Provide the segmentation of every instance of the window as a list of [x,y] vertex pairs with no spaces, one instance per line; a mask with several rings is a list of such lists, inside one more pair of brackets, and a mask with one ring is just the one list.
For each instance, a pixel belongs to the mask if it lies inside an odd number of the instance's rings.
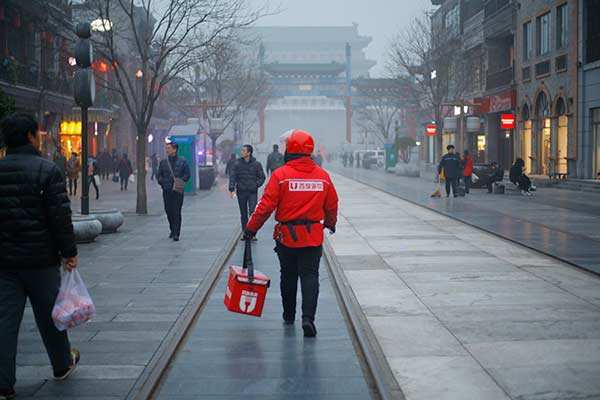
[[557,8],[556,21],[556,45],[557,49],[562,49],[566,47],[567,41],[568,25],[567,4],[563,4]]
[[545,14],[537,18],[537,55],[543,55],[549,53],[550,49],[550,13]]
[[585,44],[586,64],[600,60],[600,25],[597,20],[597,16],[600,15],[600,0],[587,0],[584,4],[585,26],[586,24],[585,33]]
[[533,31],[531,22],[528,22],[523,25],[523,59],[526,61],[532,58],[533,54]]
[[459,35],[460,13],[460,9],[458,5],[457,5],[446,13],[445,24],[447,34],[453,37]]

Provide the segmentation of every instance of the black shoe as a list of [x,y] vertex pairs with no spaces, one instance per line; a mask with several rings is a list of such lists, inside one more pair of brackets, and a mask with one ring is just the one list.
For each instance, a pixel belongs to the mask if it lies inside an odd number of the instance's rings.
[[295,320],[293,319],[284,319],[284,325],[285,325],[289,326],[294,324],[295,322]]
[[173,236],[173,238],[172,239],[177,242],[177,241],[181,240],[179,238],[179,236]]
[[75,371],[80,360],[80,353],[76,348],[72,348],[70,352],[71,358],[71,366],[65,370],[59,371],[54,373],[54,379],[59,381],[66,380]]
[[172,239],[173,238],[173,234],[172,231],[169,235],[169,239]]
[[251,240],[254,242],[256,242],[258,240],[256,236],[254,236],[254,238],[253,236]]
[[315,325],[314,322],[308,319],[303,319],[302,327],[304,332],[304,337],[315,337],[317,334],[317,330]]
[[453,195],[454,199],[455,198],[459,196],[456,194]]
[[0,389],[0,400],[11,400],[16,398],[16,393],[14,389],[12,388],[8,389]]

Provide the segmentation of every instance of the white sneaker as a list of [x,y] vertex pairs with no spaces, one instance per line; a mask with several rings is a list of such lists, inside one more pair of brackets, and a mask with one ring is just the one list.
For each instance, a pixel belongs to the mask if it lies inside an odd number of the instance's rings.
[[527,194],[527,192],[523,190],[521,190],[521,194],[524,196],[528,195]]

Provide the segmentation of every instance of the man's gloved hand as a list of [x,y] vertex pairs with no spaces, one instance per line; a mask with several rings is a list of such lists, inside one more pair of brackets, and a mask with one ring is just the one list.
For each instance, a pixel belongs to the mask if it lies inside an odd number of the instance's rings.
[[326,228],[332,233],[330,234],[334,234],[336,231],[336,227],[334,226],[325,226],[325,228]]
[[246,229],[243,234],[243,238],[245,241],[250,240],[251,240],[256,236],[256,232],[252,232],[252,231]]

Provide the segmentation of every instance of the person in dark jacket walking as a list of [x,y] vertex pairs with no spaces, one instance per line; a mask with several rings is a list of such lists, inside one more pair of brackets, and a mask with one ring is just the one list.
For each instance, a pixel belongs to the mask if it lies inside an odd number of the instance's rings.
[[258,190],[264,183],[266,179],[262,166],[253,156],[253,146],[246,144],[241,148],[241,158],[237,160],[230,175],[229,188],[231,199],[237,194],[240,211],[242,229],[245,229],[250,214],[255,210],[257,203],[257,194]]
[[234,165],[235,165],[236,161],[236,157],[234,153],[233,152],[230,156],[230,158],[227,162],[225,172],[226,176],[230,176],[231,173]]
[[523,158],[517,158],[514,164],[510,169],[509,174],[509,179],[513,184],[517,185],[523,195],[531,195],[531,188],[532,186],[530,178],[526,176],[524,172],[525,164]]
[[53,159],[54,162],[62,174],[66,181],[67,167],[67,160],[65,156],[61,153],[60,149],[57,149],[54,154]]
[[36,121],[32,116],[25,114],[14,114],[0,122],[0,132],[8,149],[6,157],[0,160],[0,399],[13,399],[15,395],[14,386],[16,382],[15,369],[18,333],[28,298],[32,308],[38,329],[42,338],[52,365],[54,379],[63,380],[70,376],[79,362],[79,352],[71,346],[66,332],[57,330],[50,316],[61,284],[60,263],[64,262],[65,269],[71,270],[77,267],[77,250],[71,218],[70,200],[67,194],[64,176],[55,164],[41,157],[38,151],[40,138]]
[[77,196],[78,181],[79,175],[81,171],[81,165],[78,159],[78,154],[72,151],[71,157],[67,163],[67,174],[69,189],[69,195]]
[[276,144],[274,144],[272,153],[270,153],[267,159],[267,163],[266,167],[268,176],[270,175],[278,168],[284,165],[284,159],[283,155],[279,151],[279,146]]
[[178,148],[178,143],[170,142],[165,145],[167,155],[167,159],[163,159],[160,163],[157,175],[157,180],[163,191],[163,198],[165,211],[168,219],[170,231],[169,237],[175,241],[179,241],[182,221],[181,212],[184,198],[184,194],[173,190],[174,186],[175,178],[188,182],[191,176],[189,167],[186,160],[177,156]]
[[454,197],[458,197],[457,189],[458,185],[458,180],[461,173],[461,162],[460,157],[456,154],[454,145],[447,145],[447,153],[442,158],[438,166],[438,174],[441,174],[442,170],[444,171],[445,181],[445,186],[447,197],[449,197],[451,189]]
[[153,181],[157,174],[159,165],[159,161],[158,157],[156,153],[154,153],[151,157],[151,167],[152,171],[151,176],[151,181],[152,179]]
[[117,168],[119,174],[121,190],[122,192],[123,190],[127,191],[128,187],[128,183],[129,177],[133,172],[133,168],[131,162],[128,158],[127,154],[124,154],[118,163]]

